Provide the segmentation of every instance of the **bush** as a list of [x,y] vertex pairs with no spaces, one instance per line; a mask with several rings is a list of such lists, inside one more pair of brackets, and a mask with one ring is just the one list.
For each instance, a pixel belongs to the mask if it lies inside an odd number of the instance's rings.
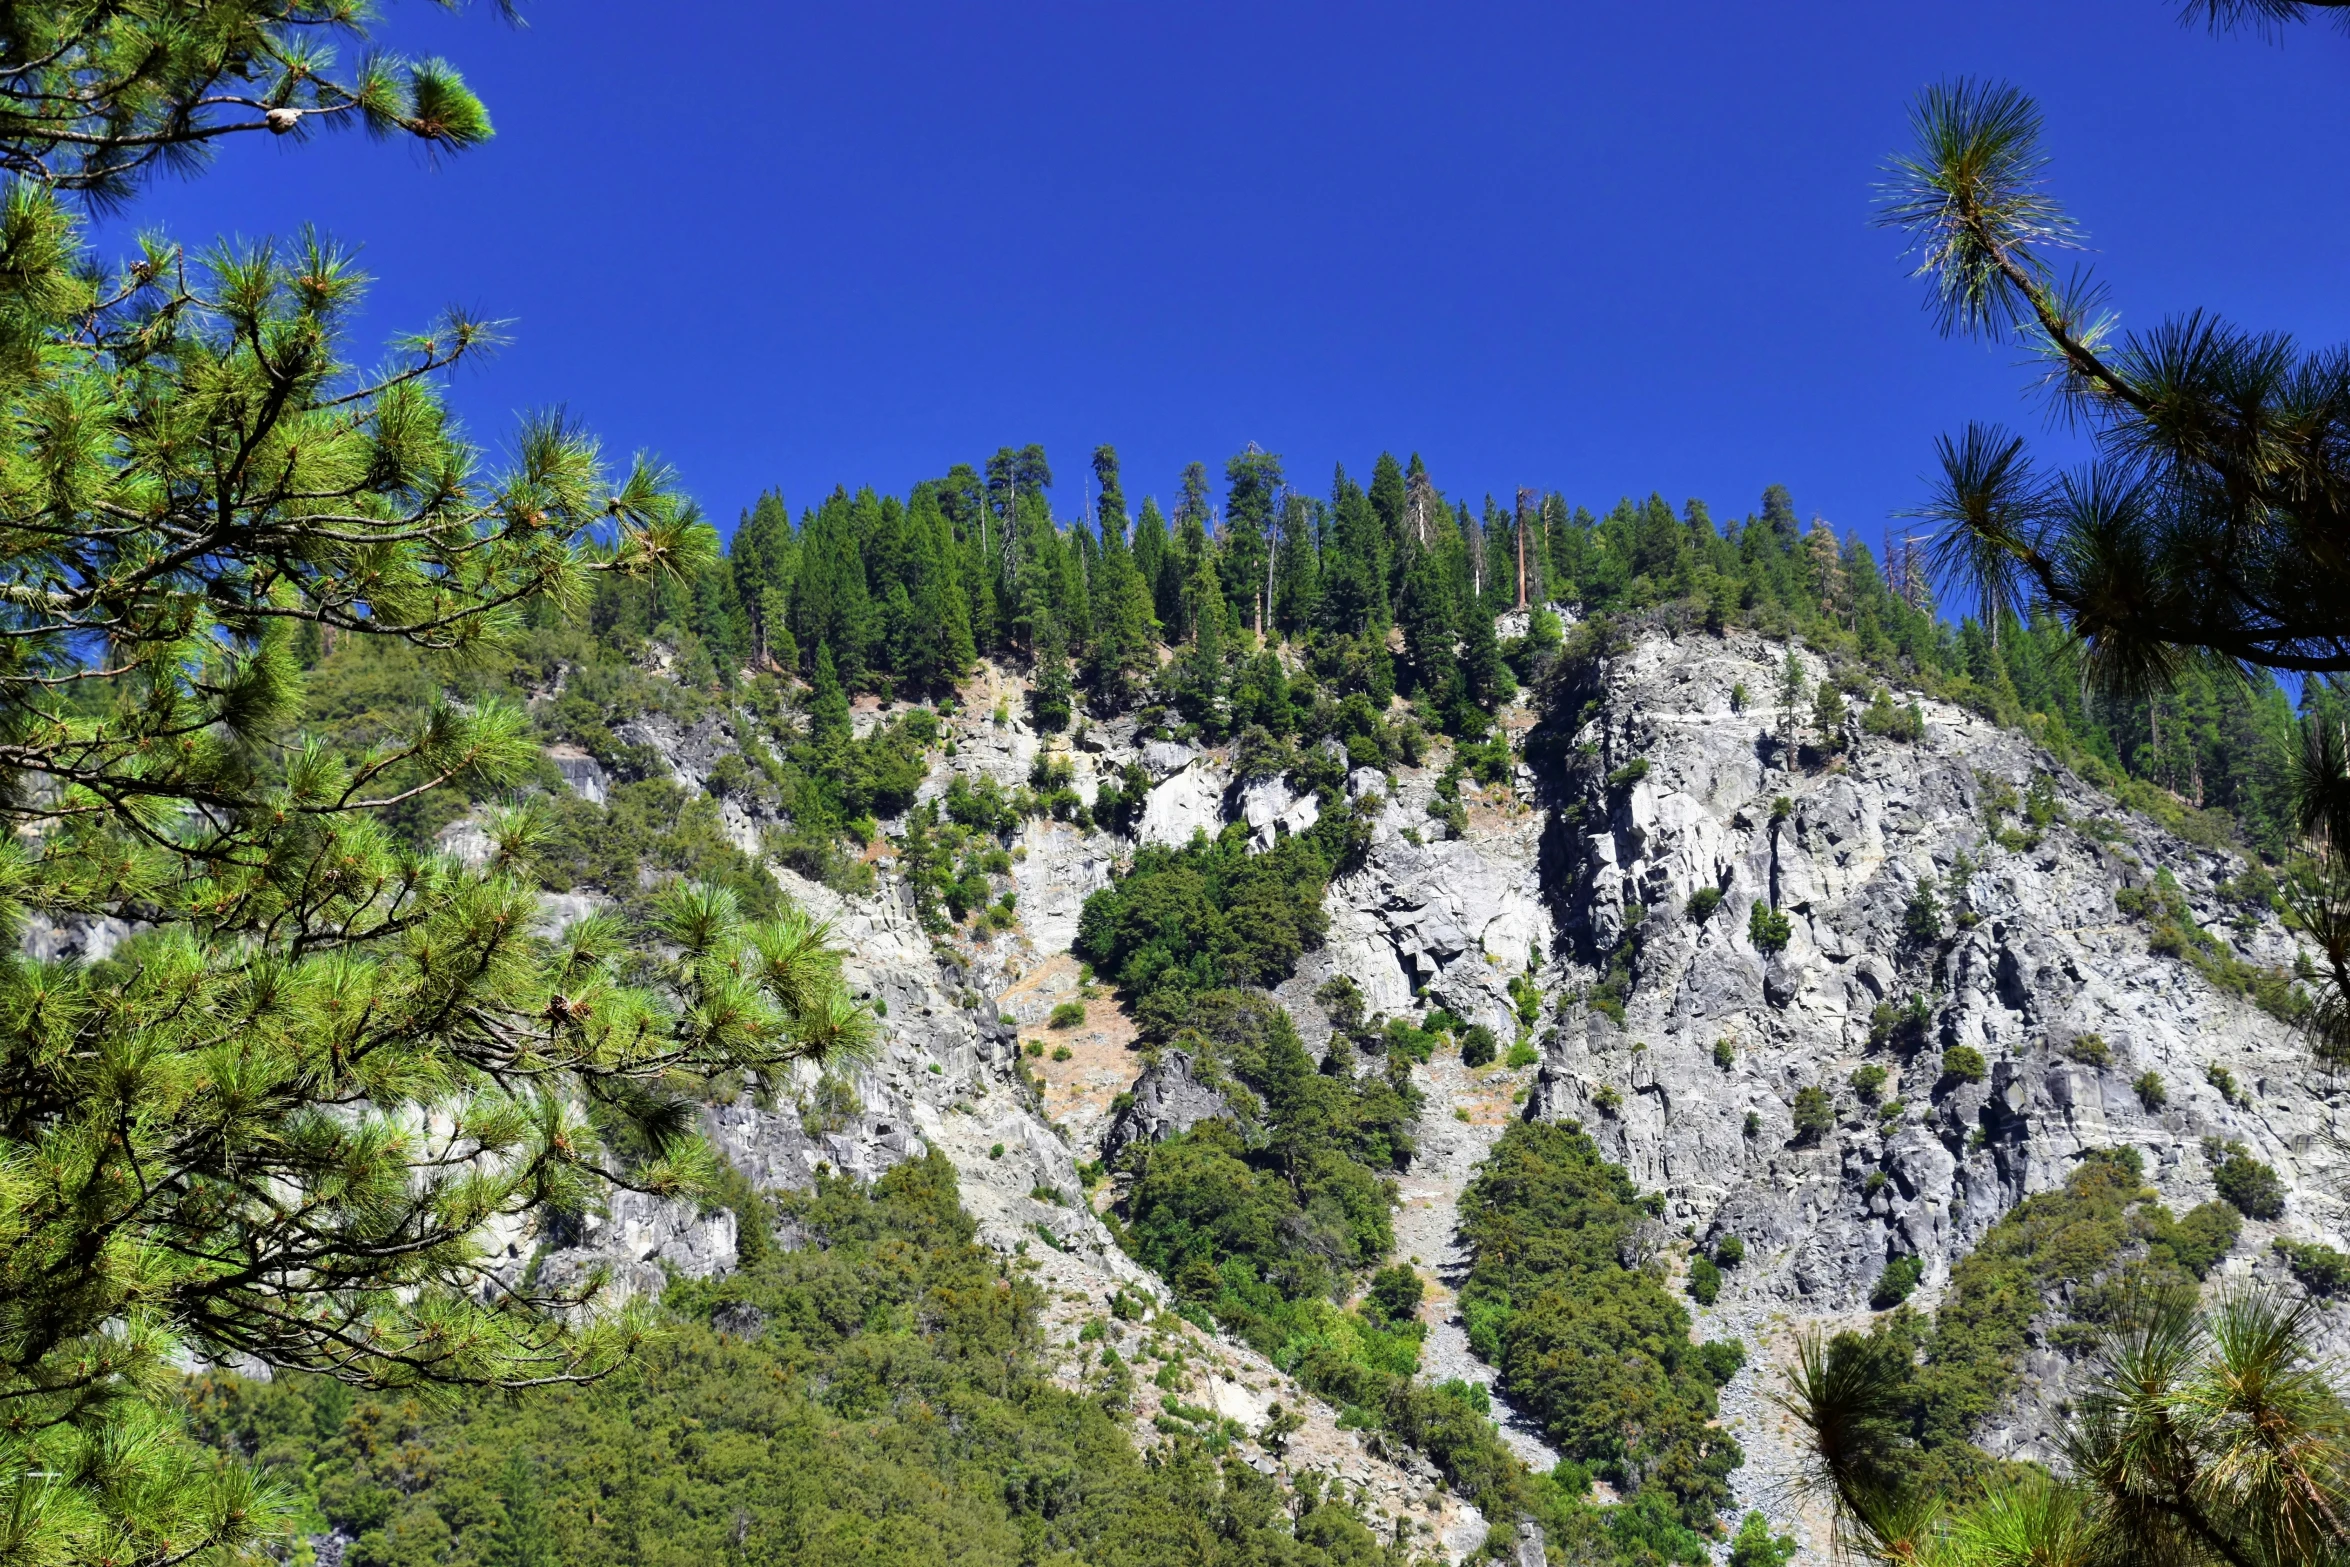
[[2242,1152],[2232,1152],[2219,1166],[2213,1175],[2219,1196],[2248,1218],[2267,1220],[2281,1217],[2285,1207],[2283,1186],[2274,1169]]
[[1791,940],[1792,924],[1788,916],[1758,900],[1751,908],[1748,934],[1753,945],[1761,952],[1774,954],[1784,950]]
[[1893,1260],[1883,1269],[1871,1295],[1871,1306],[1883,1311],[1901,1305],[1915,1291],[1922,1279],[1924,1268],[1921,1259],[1913,1255],[1904,1255]]
[[1727,1561],[1729,1567],[1783,1567],[1799,1553],[1799,1546],[1794,1537],[1787,1535],[1773,1536],[1764,1515],[1759,1512],[1747,1512],[1733,1541]]
[[1793,1117],[1796,1140],[1800,1143],[1815,1143],[1835,1127],[1835,1114],[1828,1093],[1816,1086],[1807,1086],[1797,1092],[1793,1105]]
[[1425,1296],[1425,1286],[1418,1274],[1408,1265],[1399,1264],[1382,1269],[1374,1275],[1366,1295],[1366,1303],[1378,1317],[1390,1324],[1402,1324],[1416,1321],[1419,1308]]
[[1687,1286],[1688,1294],[1701,1305],[1710,1306],[1717,1300],[1723,1279],[1717,1265],[1700,1253],[1692,1257],[1689,1265]]
[[2113,1056],[2111,1046],[2098,1033],[2086,1033],[2075,1037],[2067,1046],[2066,1053],[2073,1061],[2100,1069],[2110,1066]]
[[1506,1057],[1505,1066],[1514,1070],[1533,1065],[1539,1060],[1539,1053],[1530,1042],[1522,1039],[1513,1043]]
[[1744,1262],[1745,1250],[1742,1239],[1735,1234],[1725,1234],[1716,1244],[1714,1251],[1714,1260],[1721,1268],[1735,1268]]
[[1712,1050],[1713,1061],[1717,1068],[1727,1070],[1734,1064],[1735,1052],[1732,1042],[1726,1038],[1715,1040]]
[[2144,1108],[2150,1112],[2161,1109],[2167,1102],[2167,1089],[2163,1079],[2158,1073],[2150,1069],[2133,1080],[2132,1087]]
[[1977,1083],[1984,1081],[1988,1074],[1987,1063],[1979,1050],[1972,1046],[1958,1045],[1945,1051],[1941,1061],[1942,1072],[1946,1081]]
[[1877,1103],[1888,1078],[1888,1072],[1883,1066],[1871,1063],[1856,1069],[1851,1076],[1851,1085],[1858,1096],[1865,1103],[1873,1105]]
[[1635,759],[1608,775],[1607,784],[1610,789],[1627,788],[1645,778],[1650,770],[1648,758],[1641,757]]
[[2213,1202],[2199,1205],[2177,1220],[2159,1206],[2140,1211],[2136,1219],[2137,1232],[2149,1242],[2150,1254],[2164,1256],[2201,1280],[2232,1250],[2240,1234],[2242,1221],[2237,1212],[2225,1203]]
[[1908,939],[1923,946],[1938,942],[1942,933],[1942,912],[1933,880],[1921,879],[1915,887],[1904,911],[1904,932]]
[[2313,1296],[2332,1297],[2350,1289],[2350,1255],[2318,1243],[2295,1243],[2280,1237],[2273,1242],[2275,1250],[2283,1257],[2294,1276]]
[[1056,1004],[1047,1023],[1049,1027],[1056,1030],[1063,1030],[1080,1026],[1086,1021],[1087,1011],[1085,1004],[1079,1001],[1069,1001]]
[[1717,887],[1707,886],[1698,889],[1691,895],[1686,906],[1686,913],[1691,920],[1701,924],[1708,920],[1723,901],[1723,894]]
[[1496,1058],[1497,1042],[1493,1030],[1480,1023],[1468,1029],[1461,1036],[1461,1060],[1466,1067],[1476,1068],[1490,1064]]
[[1742,1128],[1743,1134],[1746,1138],[1751,1139],[1759,1135],[1762,1129],[1762,1124],[1758,1113],[1750,1110],[1745,1115]]

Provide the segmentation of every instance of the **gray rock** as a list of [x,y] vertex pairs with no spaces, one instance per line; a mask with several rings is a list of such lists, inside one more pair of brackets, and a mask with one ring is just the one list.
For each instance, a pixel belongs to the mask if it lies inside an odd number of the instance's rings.
[[1130,1091],[1130,1103],[1112,1119],[1102,1138],[1103,1159],[1114,1162],[1125,1149],[1138,1141],[1153,1144],[1186,1133],[1207,1120],[1233,1118],[1232,1107],[1223,1094],[1199,1079],[1193,1059],[1186,1051],[1169,1049],[1143,1071]]

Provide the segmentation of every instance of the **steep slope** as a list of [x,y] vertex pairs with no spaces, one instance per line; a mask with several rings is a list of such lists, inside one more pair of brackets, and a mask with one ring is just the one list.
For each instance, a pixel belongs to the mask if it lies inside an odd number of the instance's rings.
[[[1856,720],[1789,766],[1770,737],[1781,715],[1742,697],[1778,688],[1786,646],[1737,634],[1647,638],[1566,676],[1560,699],[1581,721],[1537,735],[1512,789],[1462,786],[1466,826],[1453,838],[1430,812],[1442,764],[1349,778],[1350,796],[1382,798],[1364,863],[1328,890],[1329,937],[1277,991],[1313,1048],[1329,1031],[1315,992],[1337,975],[1355,981],[1367,1013],[1407,1017],[1432,1004],[1512,1039],[1527,970],[1544,997],[1537,1067],[1470,1070],[1446,1053],[1411,1074],[1424,1096],[1416,1161],[1400,1182],[1396,1249],[1430,1280],[1423,1375],[1493,1383],[1453,1310],[1459,1195],[1503,1124],[1516,1114],[1579,1122],[1642,1189],[1663,1194],[1665,1227],[1708,1249],[1735,1235],[1746,1252],[1693,1336],[1744,1340],[1749,1364],[1722,1393],[1723,1416],[1746,1449],[1736,1495],[1826,1549],[1794,1488],[1799,1461],[1766,1394],[1802,1328],[1860,1321],[1888,1263],[1914,1256],[1930,1309],[1960,1258],[2023,1196],[2057,1187],[2088,1150],[2135,1147],[2163,1200],[2182,1211],[2213,1196],[2209,1138],[2240,1145],[2283,1177],[2283,1215],[2249,1224],[2224,1269],[2280,1279],[2272,1235],[2342,1244],[2333,1088],[2288,1026],[2206,976],[2247,973],[2180,943],[2188,919],[2255,966],[2290,967],[2293,944],[2272,916],[2232,895],[2238,863],[2118,810],[2016,733],[1913,694],[1924,728],[1914,740],[1869,732]],[[788,1108],[716,1107],[711,1126],[734,1162],[762,1184],[803,1185],[818,1160],[864,1174],[934,1146],[953,1160],[983,1240],[1034,1265],[1072,1387],[1098,1369],[1100,1344],[1170,1356],[1134,1393],[1139,1431],[1207,1409],[1236,1424],[1259,1466],[1337,1475],[1455,1560],[1485,1533],[1424,1460],[1349,1431],[1260,1357],[1160,1312],[1152,1329],[1111,1315],[1113,1301],[1165,1298],[1077,1197],[1139,1067],[1132,1025],[1065,955],[1086,895],[1109,883],[1130,841],[1035,816],[1013,829],[1006,874],[1019,922],[929,935],[887,859],[872,893],[848,896],[782,871],[789,893],[833,921],[855,981],[886,1008],[887,1051],[857,1078],[855,1115],[819,1136]],[[1275,780],[1236,781],[1223,754],[1135,738],[1131,719],[1048,740],[1021,722],[1021,683],[991,666],[967,690],[919,794],[940,800],[958,779],[1017,789],[1047,757],[1083,799],[1136,768],[1150,783],[1137,834],[1167,844],[1239,820],[1263,843],[1313,822],[1314,802]],[[1998,1454],[2050,1457],[2070,1362],[2043,1343],[2024,1366],[2024,1392],[1978,1440]],[[722,723],[687,732],[651,715],[630,734],[696,788],[735,739]],[[1555,1455],[1497,1393],[1506,1439],[1539,1465]],[[1311,1416],[1280,1453],[1258,1442],[1275,1403]],[[1798,1096],[1823,1092],[1832,1124],[1798,1135]],[[1756,946],[1756,905],[1787,919],[1780,951]],[[768,824],[729,800],[729,825],[747,849]],[[1869,1064],[1886,1073],[1872,1104],[1851,1082]],[[1073,1001],[1084,1021],[1049,1029],[1052,1010]],[[2164,1086],[2160,1105],[2133,1087],[2151,1072]],[[1807,682],[1832,673],[1805,651]]]

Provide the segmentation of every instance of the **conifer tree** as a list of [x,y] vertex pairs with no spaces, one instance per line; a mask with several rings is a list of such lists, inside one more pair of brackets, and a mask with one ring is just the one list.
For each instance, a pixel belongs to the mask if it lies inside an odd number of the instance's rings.
[[1350,479],[1341,465],[1334,475],[1332,503],[1332,542],[1324,564],[1319,622],[1324,627],[1351,637],[1384,630],[1387,623],[1387,554],[1385,527],[1366,493]]
[[1104,444],[1095,449],[1092,459],[1093,469],[1100,494],[1097,506],[1097,528],[1106,543],[1113,531],[1123,544],[1128,520],[1127,508],[1121,484],[1119,460],[1114,446]]
[[1283,636],[1301,636],[1316,620],[1320,596],[1317,506],[1307,496],[1291,493],[1284,506],[1273,572],[1273,628]]
[[[494,856],[479,874],[403,849],[383,820],[393,792],[515,784],[536,761],[523,715],[499,702],[437,705],[357,758],[299,735],[300,642],[393,637],[435,656],[490,650],[546,602],[577,602],[599,576],[648,576],[688,619],[718,560],[716,536],[653,463],[610,474],[595,440],[559,416],[526,420],[499,467],[461,438],[438,388],[487,336],[460,314],[405,342],[382,372],[355,371],[347,334],[365,287],[347,252],[321,236],[189,253],[151,234],[123,266],[90,257],[60,191],[127,204],[150,168],[196,164],[218,136],[360,125],[452,153],[489,135],[489,118],[450,67],[369,52],[342,76],[318,40],[364,29],[364,9],[241,0],[159,0],[138,6],[18,5],[8,15],[0,155],[16,181],[0,214],[0,401],[17,436],[0,455],[0,603],[0,818],[0,1408],[0,1546],[12,1561],[168,1564],[243,1554],[281,1520],[280,1502],[240,1466],[201,1459],[182,1441],[170,1394],[186,1361],[250,1359],[373,1387],[526,1386],[598,1375],[637,1342],[638,1314],[583,1317],[580,1297],[542,1291],[491,1256],[484,1229],[594,1206],[619,1183],[666,1196],[698,1190],[711,1160],[665,1085],[678,1073],[754,1070],[855,1048],[869,1028],[804,919],[747,928],[729,893],[680,885],[659,898],[668,960],[649,989],[622,981],[617,925],[594,917],[543,940],[531,862],[545,822],[525,806],[493,820]],[[107,962],[58,966],[23,956],[16,932],[29,916],[118,918],[136,931]],[[623,1167],[595,1126],[631,1124],[644,1156]]]
[[1252,446],[1229,460],[1226,471],[1228,486],[1224,523],[1218,540],[1219,572],[1235,626],[1262,634],[1269,629],[1269,575],[1275,506],[1284,485],[1279,457]]
[[[1405,560],[1404,545],[1412,530],[1406,516],[1407,490],[1405,473],[1390,453],[1382,452],[1375,463],[1368,493],[1369,503],[1383,530],[1385,555],[1392,561]],[[1413,462],[1415,471],[1421,471],[1416,453]]]
[[792,577],[797,539],[781,495],[771,490],[762,493],[754,506],[742,515],[729,549],[729,563],[737,596],[750,615],[754,657],[762,663],[778,662],[771,646],[776,635],[788,629],[783,619],[771,617],[774,610],[788,611],[788,587]]
[[1154,619],[1163,627],[1168,642],[1181,641],[1181,576],[1164,516],[1153,497],[1146,497],[1134,531],[1133,554],[1136,568],[1152,595]]
[[1114,450],[1106,446],[1096,450],[1095,463],[1102,490],[1100,563],[1090,584],[1091,641],[1087,659],[1087,679],[1101,702],[1112,710],[1121,709],[1133,700],[1140,677],[1154,666],[1152,604],[1144,576],[1126,542],[1126,521]]

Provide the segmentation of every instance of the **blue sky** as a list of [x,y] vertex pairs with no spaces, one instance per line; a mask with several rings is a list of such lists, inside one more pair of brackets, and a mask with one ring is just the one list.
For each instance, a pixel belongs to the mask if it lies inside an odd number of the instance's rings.
[[1417,450],[1450,493],[1550,488],[1594,509],[1650,489],[1740,515],[1769,482],[1870,543],[1918,493],[1936,433],[1976,416],[2040,426],[2014,351],[1937,338],[1891,234],[1869,226],[1872,188],[1919,86],[1957,73],[2006,77],[2042,101],[2056,188],[2086,226],[2126,326],[2198,306],[2319,343],[2350,340],[2342,258],[2350,253],[2350,40],[2329,29],[2220,39],[2180,26],[2170,0],[1979,0],[1976,4],[1344,5],[537,3],[524,30],[399,0],[387,40],[454,59],[491,105],[497,140],[438,166],[407,147],[352,138],[232,144],[206,177],[157,186],[135,215],[186,240],[288,233],[308,220],[359,246],[376,285],[365,334],[379,341],[454,302],[512,321],[513,344],[454,387],[475,437],[496,446],[519,410],[563,403],[618,451],[657,450],[724,527],[768,485],[801,508],[838,483],[898,489],[1008,443],[1044,442],[1071,516],[1094,443],[1119,445],[1131,494],[1171,495],[1180,466],[1259,444],[1284,456],[1293,484],[1323,492],[1334,464]]

